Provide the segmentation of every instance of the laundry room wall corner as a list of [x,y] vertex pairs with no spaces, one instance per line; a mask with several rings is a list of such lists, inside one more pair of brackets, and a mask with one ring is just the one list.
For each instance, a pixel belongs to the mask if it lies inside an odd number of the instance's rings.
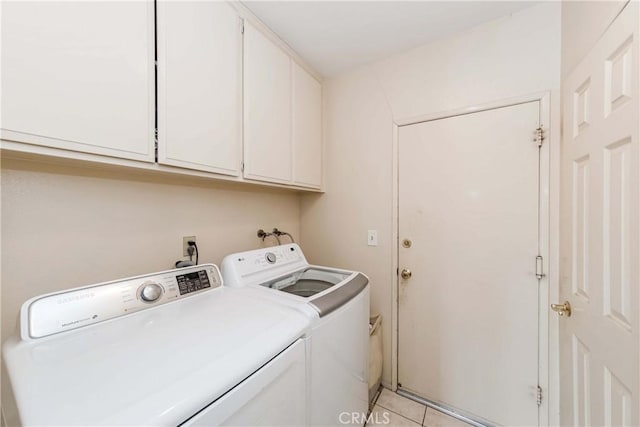
[[[373,71],[366,67],[340,78],[325,80],[323,98],[325,161],[325,193],[301,196],[301,243],[306,256],[312,263],[362,271],[369,276],[371,289],[371,313],[382,314],[382,332],[385,375],[382,380],[390,385],[391,361],[391,316],[392,274],[391,270],[392,242],[391,200],[392,196],[392,144],[393,121],[385,96]],[[367,246],[367,232],[370,228],[378,230],[378,246]]]
[[[392,292],[395,275],[393,256],[393,202],[393,124],[417,116],[431,115],[542,92],[550,92],[551,122],[546,124],[551,141],[559,142],[560,34],[560,2],[549,2],[536,5],[454,36],[434,42],[325,80],[324,97],[325,193],[301,195],[301,242],[310,262],[363,271],[371,278],[371,311],[383,315],[383,384],[392,385]],[[378,229],[378,247],[367,246],[366,235],[368,229]],[[556,155],[552,150],[551,179],[557,178]],[[552,228],[556,213],[551,211]]]

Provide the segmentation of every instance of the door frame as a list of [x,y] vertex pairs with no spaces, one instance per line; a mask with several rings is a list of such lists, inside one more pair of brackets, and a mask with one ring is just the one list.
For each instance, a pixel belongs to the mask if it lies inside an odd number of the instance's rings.
[[559,425],[559,324],[557,316],[550,316],[549,307],[550,300],[557,301],[559,294],[559,218],[560,196],[560,113],[559,92],[552,106],[550,90],[453,110],[412,117],[400,120],[394,120],[392,147],[393,188],[392,197],[392,273],[392,297],[391,364],[392,368],[391,389],[396,392],[398,388],[399,345],[399,280],[397,272],[399,268],[399,127],[500,108],[538,101],[540,105],[540,123],[545,132],[545,139],[540,151],[540,193],[539,216],[540,252],[544,258],[544,272],[546,276],[540,281],[539,306],[539,364],[538,369],[539,383],[543,390],[543,397],[539,412],[539,426]]

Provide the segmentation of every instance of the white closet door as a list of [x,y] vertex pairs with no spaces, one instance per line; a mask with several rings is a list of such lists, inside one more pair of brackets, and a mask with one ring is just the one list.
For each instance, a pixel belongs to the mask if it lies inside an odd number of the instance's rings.
[[630,2],[563,82],[563,124],[561,192],[560,298],[557,303],[570,302],[572,315],[560,317],[560,424],[580,426],[640,426],[640,248],[640,101],[640,45],[637,40],[640,34],[639,8],[637,2]]
[[322,130],[321,126],[322,88],[320,83],[296,63],[292,61],[292,87],[293,93],[292,100],[293,106],[292,110],[293,118],[292,134],[293,154],[293,182],[298,185],[319,188],[322,180]]
[[274,182],[291,183],[291,61],[288,55],[247,22],[245,26],[244,41],[244,159],[245,165],[244,174],[245,178]]
[[231,6],[223,2],[205,1],[191,2],[159,1],[158,6],[158,163],[237,176],[241,165],[242,39],[240,18]]
[[138,160],[154,161],[154,30],[153,1],[119,2],[25,2],[2,2],[2,139]]

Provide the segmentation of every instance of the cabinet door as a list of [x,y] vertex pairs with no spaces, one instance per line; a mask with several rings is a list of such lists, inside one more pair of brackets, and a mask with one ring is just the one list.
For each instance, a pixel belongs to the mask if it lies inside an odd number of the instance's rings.
[[231,175],[239,175],[241,162],[242,66],[242,45],[241,20],[233,8],[225,2],[205,1],[189,2],[159,1],[158,7],[158,163]]
[[123,2],[37,2],[26,1],[22,2],[2,2],[2,43],[1,47],[2,77],[2,139],[137,160],[154,161],[154,7],[152,1]]
[[322,140],[321,117],[322,89],[320,83],[296,63],[292,62],[292,105],[293,124],[292,128],[293,174],[293,183],[298,185],[319,188],[322,180]]
[[247,22],[245,26],[244,41],[244,161],[245,165],[244,176],[251,179],[284,183],[291,183],[291,61],[288,55]]

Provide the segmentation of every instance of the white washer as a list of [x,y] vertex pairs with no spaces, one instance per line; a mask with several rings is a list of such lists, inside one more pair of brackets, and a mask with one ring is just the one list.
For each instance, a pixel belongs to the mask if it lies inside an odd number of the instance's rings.
[[53,293],[31,299],[22,306],[19,334],[6,342],[3,349],[3,358],[15,400],[14,412],[22,425],[294,425],[304,425],[307,419],[306,394],[307,369],[305,360],[308,342],[304,339],[310,324],[308,315],[287,307],[264,303],[261,293],[251,289],[224,288],[218,268],[212,263]]
[[298,245],[290,244],[233,254],[225,257],[221,265],[225,286],[231,287],[250,288],[261,291],[265,298],[275,303],[295,306],[306,312],[312,308],[311,350],[308,364],[310,369],[309,394],[309,424],[327,426],[349,424],[360,421],[364,423],[368,408],[368,343],[369,293],[368,278],[362,273],[332,268],[310,265]]

